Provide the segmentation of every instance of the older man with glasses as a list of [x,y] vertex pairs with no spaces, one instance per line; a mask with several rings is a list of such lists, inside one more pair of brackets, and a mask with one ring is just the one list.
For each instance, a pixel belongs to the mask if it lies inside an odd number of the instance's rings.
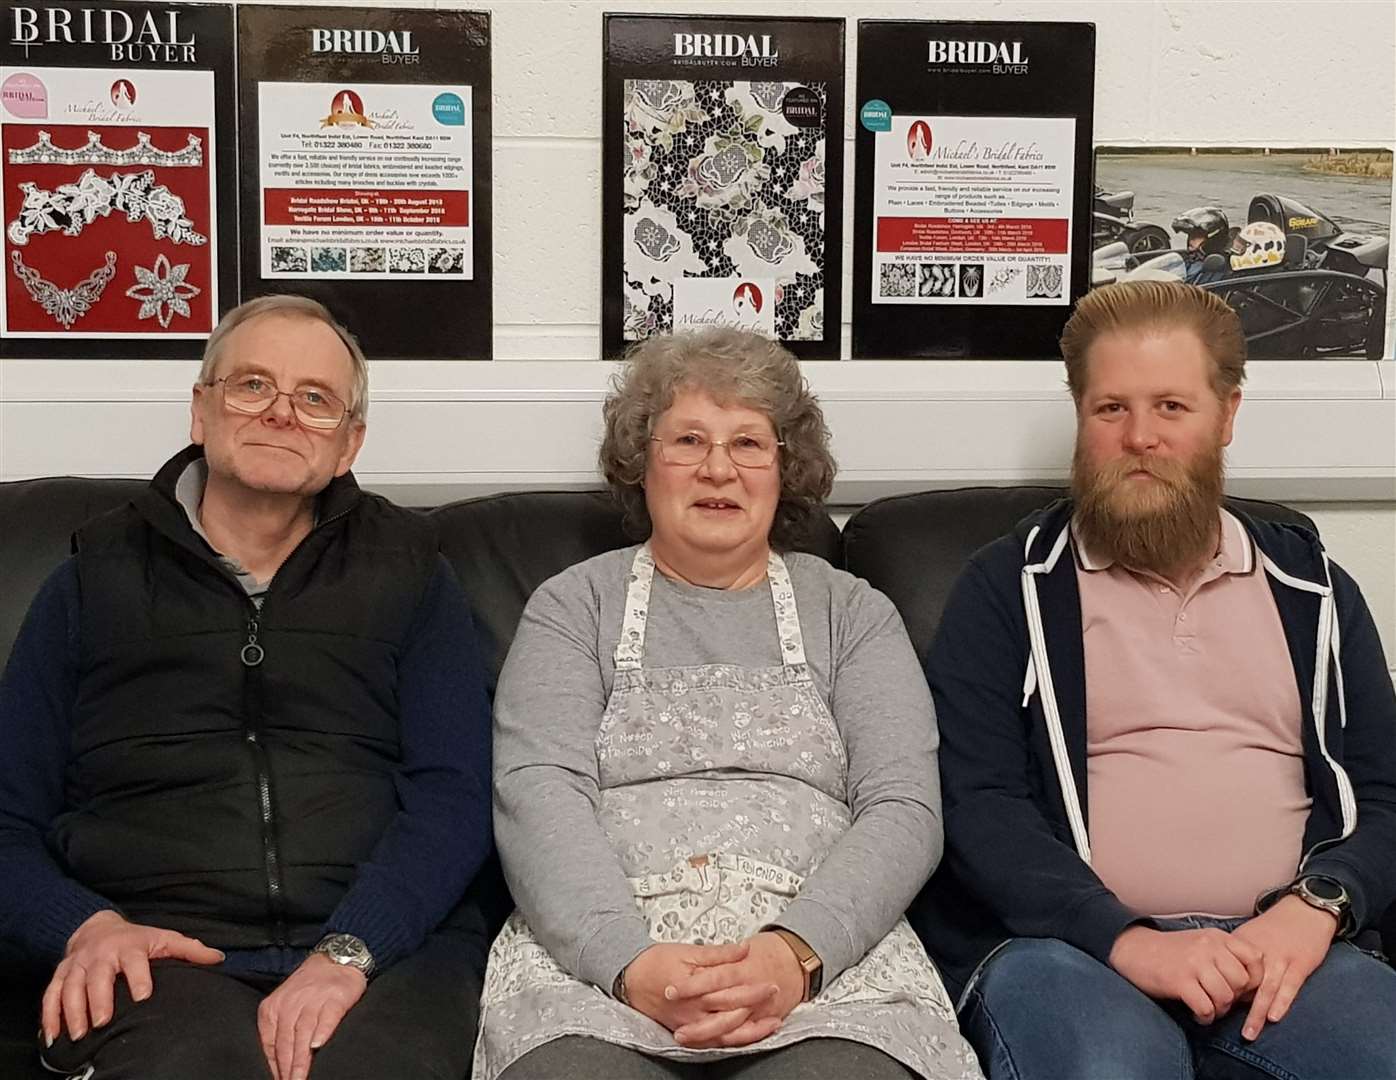
[[368,371],[357,341],[314,300],[276,295],[230,311],[210,338],[192,400],[192,444],[166,463],[143,494],[78,531],[74,552],[36,596],[0,687],[0,932],[54,968],[42,1005],[42,1056],[52,1071],[107,1080],[217,1077],[332,1078],[465,1075],[470,1056],[484,941],[459,901],[491,848],[489,712],[468,607],[427,520],[359,490],[349,470],[364,440]]

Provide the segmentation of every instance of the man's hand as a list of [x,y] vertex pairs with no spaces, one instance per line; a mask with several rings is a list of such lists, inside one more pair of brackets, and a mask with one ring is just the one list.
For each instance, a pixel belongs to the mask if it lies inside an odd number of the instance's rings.
[[[749,1021],[753,1011],[776,992],[772,982],[747,984],[735,967],[749,956],[749,942],[730,945],[694,945],[654,944],[638,955],[625,970],[626,995],[631,1006],[672,1031],[684,1029],[689,1033],[681,1043],[689,1048],[744,1045],[766,1035],[780,1025],[764,1021],[756,1028],[762,1033],[752,1038]],[[699,1000],[680,998],[674,990],[699,972],[725,972],[714,980],[728,993],[719,1007],[707,1008]]]
[[1263,955],[1263,973],[1242,1030],[1243,1037],[1250,1040],[1257,1038],[1267,1022],[1276,1023],[1284,1017],[1307,978],[1321,965],[1328,952],[1338,928],[1338,921],[1335,916],[1292,895],[1279,900],[1263,914],[1244,923],[1232,932],[1232,937],[1258,950]]
[[[747,940],[748,953],[745,959],[718,966],[705,967],[673,985],[670,999],[683,1003],[696,1003],[711,1014],[733,1008],[735,1003],[749,1001],[753,990],[767,987],[768,996],[750,1009],[750,1016],[743,1024],[726,1032],[721,1045],[729,1046],[748,1045],[772,1034],[804,996],[804,974],[794,952],[784,939],[772,932],[762,932]],[[681,1045],[692,1046],[706,1041],[706,1029],[701,1020],[675,1030],[675,1038]]]
[[263,1000],[258,1010],[258,1028],[260,1040],[274,1080],[306,1080],[311,1068],[311,1052],[320,1048],[326,1043],[349,1010],[360,1000],[367,986],[367,977],[354,966],[337,964],[323,954],[311,954],[280,986]]
[[1116,940],[1109,957],[1110,966],[1146,994],[1154,998],[1183,1001],[1199,1024],[1210,1024],[1227,1013],[1235,1002],[1260,986],[1263,971],[1261,950],[1255,944],[1219,929],[1160,931],[1137,925],[1127,928]]
[[58,964],[42,999],[41,1024],[46,1042],[51,1046],[65,1027],[72,1041],[82,1039],[91,1028],[106,1025],[113,1017],[115,981],[118,973],[124,975],[134,1002],[148,999],[153,989],[149,960],[168,957],[196,964],[216,964],[224,960],[224,954],[178,932],[130,923],[115,911],[103,910],[92,915],[80,925],[67,942],[64,959]]

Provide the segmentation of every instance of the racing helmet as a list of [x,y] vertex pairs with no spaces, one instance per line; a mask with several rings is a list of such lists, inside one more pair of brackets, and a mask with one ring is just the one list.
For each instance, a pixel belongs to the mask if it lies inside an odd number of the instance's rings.
[[1230,258],[1230,264],[1233,271],[1243,271],[1281,264],[1284,260],[1286,249],[1286,236],[1279,227],[1269,221],[1254,221],[1242,228],[1234,241]]
[[1202,233],[1204,238],[1200,249],[1203,254],[1227,254],[1229,247],[1229,221],[1224,211],[1215,206],[1193,208],[1175,218],[1172,224],[1173,231],[1187,235]]

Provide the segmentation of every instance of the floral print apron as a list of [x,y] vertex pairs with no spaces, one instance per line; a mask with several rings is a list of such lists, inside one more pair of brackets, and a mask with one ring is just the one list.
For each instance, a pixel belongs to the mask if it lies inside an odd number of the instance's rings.
[[[847,761],[841,737],[806,663],[794,593],[784,561],[772,552],[767,569],[783,664],[759,669],[723,664],[653,669],[643,667],[644,643],[655,566],[647,544],[637,551],[631,568],[622,633],[615,652],[615,681],[595,739],[601,795],[598,815],[656,942],[731,943],[750,936],[776,918],[852,822],[847,799]],[[813,1037],[843,1038],[876,1047],[930,1080],[977,1080],[981,1076],[973,1052],[958,1032],[952,1004],[929,958],[904,917],[861,960],[826,984],[814,1001],[797,1005],[776,1034],[746,1048],[697,1050],[679,1047],[665,1027],[560,969],[516,910],[492,945],[482,1001],[473,1077],[493,1080],[511,1063],[538,1046],[566,1034],[593,1037],[661,1057],[687,1061],[767,1051]]]

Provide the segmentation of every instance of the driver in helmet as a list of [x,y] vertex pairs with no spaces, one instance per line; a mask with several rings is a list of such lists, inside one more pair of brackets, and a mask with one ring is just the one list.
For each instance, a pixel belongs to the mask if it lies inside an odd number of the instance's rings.
[[1229,222],[1225,212],[1216,206],[1194,208],[1178,216],[1172,223],[1172,230],[1187,235],[1187,246],[1183,254],[1185,265],[1185,281],[1192,284],[1201,284],[1216,278],[1209,274],[1204,281],[1203,264],[1209,254],[1229,255],[1231,236]]
[[1230,244],[1229,262],[1232,271],[1238,273],[1259,270],[1281,265],[1284,261],[1286,250],[1286,236],[1278,226],[1268,221],[1254,221],[1243,227]]

